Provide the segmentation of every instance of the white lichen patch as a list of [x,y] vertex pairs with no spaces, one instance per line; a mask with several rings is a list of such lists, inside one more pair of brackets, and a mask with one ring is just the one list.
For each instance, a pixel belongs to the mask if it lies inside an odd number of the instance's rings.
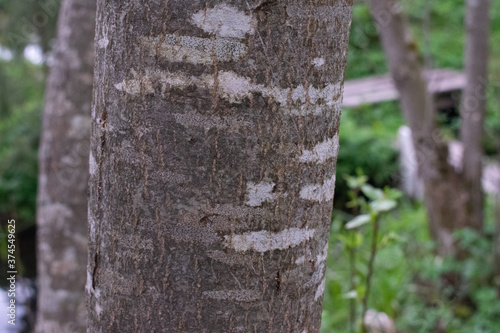
[[[256,86],[252,85],[252,84],[249,78],[243,77],[238,75],[233,72],[220,72],[218,76],[218,90],[219,96],[233,103],[240,102],[246,97],[250,97],[251,93],[256,90]],[[210,77],[206,79],[212,86],[214,81],[213,77]]]
[[204,80],[198,77],[189,77],[181,74],[165,72],[158,72],[148,71],[143,76],[139,77],[135,70],[131,70],[133,77],[132,79],[125,79],[121,82],[114,85],[116,89],[123,91],[131,95],[139,95],[142,88],[145,93],[151,94],[156,92],[153,87],[153,82],[161,83],[162,89],[167,89],[167,86],[181,88],[185,88],[192,85],[200,86],[208,89],[209,87]]
[[341,84],[329,84],[322,88],[318,88],[311,86],[306,89],[303,85],[299,85],[293,89],[289,88],[282,89],[284,88],[275,87],[269,88],[262,85],[258,85],[251,91],[260,93],[267,97],[271,97],[283,107],[287,113],[296,114],[315,114],[321,112],[321,108],[315,108],[318,105],[334,106],[340,95],[341,89]]
[[334,196],[335,182],[336,178],[334,174],[330,179],[328,179],[322,184],[316,184],[308,185],[302,188],[300,192],[300,196],[302,199],[314,201],[323,202],[332,200]]
[[96,226],[97,224],[92,214],[91,213],[91,207],[92,206],[88,205],[87,212],[88,223],[89,229],[89,241],[95,241],[96,237]]
[[[255,84],[251,82],[250,78],[244,77],[232,72],[227,72],[221,71],[218,76],[217,89],[218,95],[232,103],[240,103],[245,97],[249,97],[254,93],[259,93],[265,97],[271,98],[276,102],[280,104],[282,110],[286,113],[296,115],[317,114],[323,112],[323,106],[331,107],[336,105],[341,94],[341,84],[329,84],[322,88],[310,87],[307,89],[302,85],[292,88],[268,87],[261,84]],[[214,83],[214,78],[210,74],[204,77],[204,82],[211,88]]]
[[304,263],[305,261],[305,256],[300,256],[300,257],[296,259],[295,264],[299,265]]
[[247,46],[237,40],[226,38],[204,38],[189,36],[180,36],[173,34],[167,34],[164,39],[160,41],[158,37],[141,37],[141,43],[150,49],[150,51],[172,62],[185,62],[195,64],[212,64],[215,60],[219,62],[236,61],[247,54]]
[[317,259],[316,261],[317,263],[321,263],[325,262],[327,257],[329,244],[327,243],[321,252],[317,255]]
[[285,113],[295,115],[319,114],[327,108],[336,108],[340,107],[340,98],[342,90],[341,83],[329,84],[322,88],[318,88],[311,86],[306,89],[303,85],[292,88],[268,87],[264,85],[253,83],[250,78],[242,76],[230,71],[219,71],[216,79],[212,74],[197,76],[188,76],[181,73],[172,73],[171,72],[147,72],[141,77],[135,72],[133,79],[126,79],[119,83],[115,84],[115,87],[132,95],[136,95],[142,92],[147,93],[154,93],[153,82],[158,83],[162,86],[162,89],[178,88],[183,89],[193,85],[198,87],[211,90],[216,87],[216,92],[219,97],[233,103],[241,103],[245,98],[249,98],[253,93],[258,93],[265,97],[270,98],[280,105],[280,109]]
[[104,38],[99,39],[97,43],[99,48],[106,48],[108,44],[109,46],[109,41],[106,37],[102,37]]
[[92,282],[92,278],[91,269],[87,269],[86,273],[87,273],[86,283],[85,285],[85,289],[88,295],[93,293]]
[[149,74],[143,76],[139,76],[133,69],[131,72],[135,78],[131,79],[125,79],[121,82],[114,85],[117,90],[123,91],[131,95],[138,95],[142,93],[149,94],[154,93],[153,85],[153,81]]
[[324,58],[316,57],[318,58],[314,58],[311,62],[315,67],[319,67],[323,66],[325,62]]
[[109,41],[110,43],[108,36],[109,34],[108,29],[109,31],[109,27],[104,27],[104,29],[102,32],[102,36],[97,42],[97,44],[98,48],[102,48],[107,49],[105,48],[109,45]]
[[98,167],[98,166],[94,157],[92,153],[93,152],[90,152],[89,157],[89,171],[90,175],[95,175],[97,171]]
[[98,302],[96,302],[95,307],[96,313],[99,317],[102,312],[102,308]]
[[247,185],[247,198],[246,205],[253,207],[261,206],[265,202],[270,202],[275,200],[276,194],[272,193],[275,184],[271,182],[262,182],[258,183],[249,182]]
[[312,238],[315,232],[315,229],[289,228],[275,233],[268,231],[262,231],[248,232],[237,235],[226,235],[225,237],[224,246],[239,252],[243,252],[251,250],[262,253],[275,250],[281,250],[296,246]]
[[205,291],[202,293],[203,297],[204,297],[216,300],[227,300],[243,302],[251,302],[259,300],[261,298],[260,293],[254,290],[219,290],[217,291]]
[[300,161],[304,163],[309,162],[314,162],[320,164],[325,162],[330,159],[335,157],[338,153],[339,143],[338,133],[332,138],[328,139],[318,144],[311,150],[304,150],[300,157]]
[[311,288],[316,285],[318,285],[315,294],[315,300],[316,300],[323,295],[325,284],[326,259],[328,251],[328,242],[321,252],[316,256],[316,260],[314,260],[315,266],[316,264],[316,269],[311,277],[308,282],[303,285],[303,289]]
[[[316,263],[319,265],[323,264],[326,260],[328,248],[328,242],[326,245],[320,253],[318,253],[314,261]],[[308,250],[306,254],[299,257],[295,260],[295,264],[300,265],[313,260],[313,256],[312,255]]]
[[205,8],[192,15],[192,22],[197,26],[206,32],[212,34],[222,37],[245,38],[245,34],[253,34],[255,30],[256,20],[250,15],[234,7],[223,4],[210,8]]
[[319,284],[315,294],[315,301],[316,301],[323,295],[325,287],[325,277],[323,277],[323,278],[320,284]]

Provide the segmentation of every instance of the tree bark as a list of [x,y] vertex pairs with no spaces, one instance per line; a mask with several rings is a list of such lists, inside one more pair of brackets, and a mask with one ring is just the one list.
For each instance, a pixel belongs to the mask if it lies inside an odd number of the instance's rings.
[[466,212],[470,226],[477,230],[481,230],[483,223],[484,196],[482,186],[482,164],[483,150],[484,116],[486,105],[487,91],[489,47],[490,23],[489,12],[490,0],[467,0],[467,10],[466,23],[467,41],[465,51],[465,64],[466,86],[462,93],[461,112],[462,123],[460,133],[464,148],[463,157],[463,169],[462,173],[469,198],[466,203]]
[[400,96],[400,102],[406,121],[411,129],[417,157],[418,169],[424,183],[424,198],[428,213],[430,231],[433,238],[437,243],[438,253],[445,255],[455,253],[456,249],[452,235],[453,231],[471,225],[465,210],[467,201],[469,197],[460,174],[448,163],[448,149],[440,134],[435,117],[436,113],[433,98],[428,91],[419,59],[418,51],[402,11],[399,1],[395,0],[369,0],[370,9],[379,31],[382,44],[386,54],[387,62]]
[[58,37],[54,55],[54,59],[47,85],[46,102],[43,117],[43,129],[39,154],[39,173],[37,223],[38,237],[38,283],[39,287],[37,325],[37,332],[86,332],[85,288],[87,257],[87,198],[90,121],[93,75],[93,43],[96,3],[91,0],[65,0],[62,5],[58,25]]
[[90,226],[89,260],[87,285],[90,332],[319,332],[326,259],[335,178],[341,98],[350,24],[352,1],[315,0],[303,1],[152,1],[145,4],[134,1],[100,0],[98,6],[95,84],[91,139],[89,220]]

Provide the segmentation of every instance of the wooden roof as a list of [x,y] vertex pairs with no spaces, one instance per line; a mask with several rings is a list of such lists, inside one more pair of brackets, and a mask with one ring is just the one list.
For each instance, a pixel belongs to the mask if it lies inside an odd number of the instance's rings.
[[[348,107],[353,107],[365,104],[371,104],[398,99],[399,95],[397,90],[394,85],[392,78],[389,74],[346,81],[344,85],[343,106]],[[427,80],[429,91],[434,94],[439,93],[460,90],[465,86],[465,76],[462,72],[448,69],[434,69],[423,72]]]

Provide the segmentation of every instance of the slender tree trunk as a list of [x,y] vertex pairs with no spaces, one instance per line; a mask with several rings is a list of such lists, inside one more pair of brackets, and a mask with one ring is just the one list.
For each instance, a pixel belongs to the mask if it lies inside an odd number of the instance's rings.
[[335,178],[341,98],[350,24],[352,1],[317,0],[265,1],[160,1],[141,3],[129,0],[99,0],[98,4],[96,66],[90,161],[90,238],[87,288],[90,332],[319,332],[329,229]]
[[[495,196],[494,210],[494,214],[493,221],[494,219],[493,242],[493,255],[494,253],[493,262],[493,269],[495,281],[500,281],[500,180],[497,180]],[[496,283],[497,293],[498,297],[500,297],[500,283],[498,282]],[[500,93],[497,93],[496,100],[500,108]],[[500,148],[497,148],[497,160],[500,160]],[[500,147],[500,138],[498,138],[497,147]]]
[[59,18],[57,43],[55,48],[54,59],[47,85],[46,102],[43,118],[43,130],[40,148],[40,172],[39,177],[37,222],[38,230],[38,280],[39,284],[37,332],[86,332],[85,288],[87,255],[87,196],[90,119],[93,75],[93,41],[95,22],[95,0],[65,0],[62,5]]
[[454,230],[468,226],[469,222],[465,209],[468,196],[460,175],[447,162],[448,155],[447,146],[442,139],[435,120],[435,108],[433,98],[428,92],[415,43],[411,35],[400,4],[398,0],[368,0],[372,14],[377,24],[383,46],[387,58],[387,62],[400,95],[400,103],[406,120],[411,130],[417,156],[418,169],[423,179],[425,191],[425,201],[428,212],[431,233],[438,246],[438,252],[442,254],[453,254],[455,250],[452,234]]
[[[497,193],[495,196],[494,217],[494,221],[493,244],[493,268],[494,276],[496,280],[495,281],[500,281],[500,196],[497,191]],[[500,297],[500,285],[498,282],[496,283],[497,293],[498,297]],[[500,188],[500,184],[497,184],[498,188]]]
[[469,199],[467,200],[466,213],[469,219],[469,225],[475,229],[480,230],[483,224],[483,218],[484,196],[482,186],[482,166],[483,149],[482,142],[484,130],[484,116],[486,105],[486,100],[488,72],[487,73],[488,63],[490,25],[489,10],[490,0],[467,0],[467,10],[466,23],[467,41],[465,51],[465,60],[466,86],[462,94],[461,113],[462,121],[460,133],[464,148],[463,159],[463,175],[466,188],[469,194]]

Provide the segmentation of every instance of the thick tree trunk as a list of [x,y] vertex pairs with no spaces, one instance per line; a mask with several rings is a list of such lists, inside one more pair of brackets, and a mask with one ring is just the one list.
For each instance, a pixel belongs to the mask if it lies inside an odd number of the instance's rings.
[[40,148],[40,165],[37,220],[38,226],[38,280],[39,284],[37,332],[86,332],[85,287],[87,256],[87,196],[90,117],[93,75],[93,41],[95,22],[95,0],[64,0],[59,17],[57,44],[55,48],[53,64],[47,85],[46,102],[43,118],[43,131]]
[[387,62],[400,95],[400,102],[406,121],[411,129],[417,157],[418,169],[424,183],[425,193],[425,201],[428,213],[431,234],[438,244],[438,252],[442,254],[451,254],[455,252],[452,231],[470,225],[465,210],[468,195],[460,175],[447,162],[448,155],[447,146],[440,136],[440,132],[435,120],[435,108],[433,98],[428,92],[416,47],[404,17],[400,3],[396,0],[368,0],[372,14],[377,24],[383,46],[387,58]]
[[96,68],[91,144],[89,220],[90,226],[89,260],[87,285],[90,332],[319,332],[325,269],[335,177],[341,99],[351,14],[352,1],[317,0],[307,1],[152,1],[145,4],[134,1],[98,1]]
[[466,21],[467,41],[465,51],[465,60],[466,86],[462,94],[461,113],[462,121],[460,134],[464,146],[463,161],[463,175],[466,187],[470,197],[467,201],[466,212],[470,226],[475,229],[480,230],[483,224],[483,209],[484,205],[482,183],[482,166],[483,149],[482,142],[484,130],[484,116],[486,105],[486,99],[488,72],[487,73],[488,63],[490,25],[489,10],[490,0],[467,0],[467,12]]

